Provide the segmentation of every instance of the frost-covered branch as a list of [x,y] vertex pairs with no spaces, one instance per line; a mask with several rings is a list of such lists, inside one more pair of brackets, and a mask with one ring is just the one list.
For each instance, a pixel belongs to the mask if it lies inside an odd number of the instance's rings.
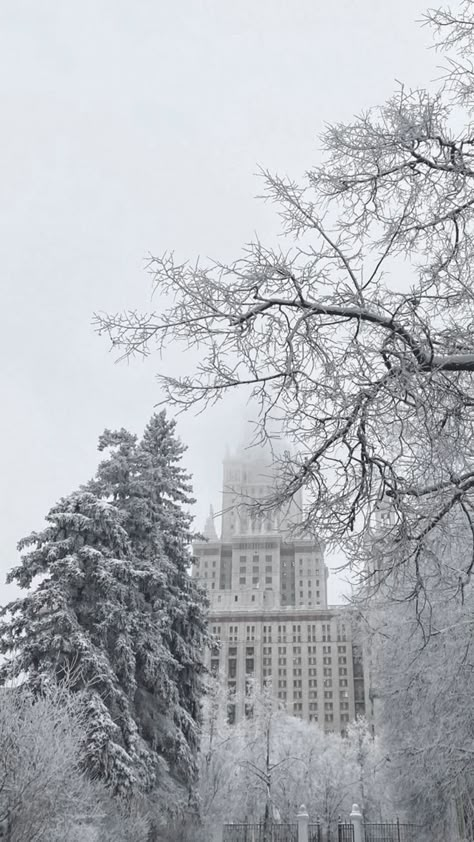
[[[124,356],[180,345],[192,352],[195,370],[181,378],[166,370],[158,372],[165,400],[178,410],[205,409],[231,391],[242,387],[259,410],[260,442],[281,434],[292,443],[293,452],[281,458],[280,484],[263,508],[281,505],[302,487],[308,504],[302,529],[314,529],[330,544],[342,546],[353,563],[363,567],[374,514],[388,502],[391,512],[390,530],[384,532],[385,572],[407,570],[416,596],[427,584],[420,579],[419,559],[439,526],[455,515],[469,530],[473,505],[474,359],[474,140],[468,108],[463,132],[458,130],[459,109],[472,104],[468,58],[472,53],[473,3],[465,0],[459,16],[447,10],[427,13],[443,47],[462,52],[464,64],[448,64],[448,82],[438,94],[401,87],[386,103],[344,124],[330,125],[323,137],[323,162],[306,174],[304,184],[263,171],[264,197],[275,205],[282,223],[282,248],[266,247],[256,239],[233,264],[178,262],[172,253],[150,259],[149,266],[159,306],[155,312],[96,316],[97,327]],[[464,574],[469,575],[471,561],[467,559]]]

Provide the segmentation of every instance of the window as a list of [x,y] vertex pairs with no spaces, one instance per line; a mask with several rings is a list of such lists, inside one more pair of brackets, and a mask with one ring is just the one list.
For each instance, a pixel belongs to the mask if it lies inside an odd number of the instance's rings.
[[246,627],[246,640],[249,641],[254,641],[255,639],[255,625],[249,626],[248,624]]
[[278,687],[281,688],[285,688],[287,687],[287,683],[286,679],[279,679],[278,683]]
[[271,625],[264,625],[263,628],[263,641],[264,643],[271,642],[272,636],[272,629]]
[[236,678],[237,670],[237,662],[235,658],[233,658],[228,660],[228,677],[231,679]]
[[235,595],[234,597],[234,601],[237,602],[238,600],[238,595]]
[[317,686],[317,682],[316,679],[309,679],[308,684],[309,687],[312,688],[316,687]]
[[332,669],[329,667],[325,667],[323,670],[323,674],[324,676],[329,678],[332,677]]
[[301,668],[293,668],[293,675],[296,676],[300,676],[302,675],[302,671]]
[[239,584],[241,585],[245,585],[246,583],[246,577],[244,576],[240,576],[239,579]]
[[215,658],[211,658],[210,667],[212,673],[217,673],[219,669],[219,660],[218,656],[217,658],[213,657]]
[[323,657],[323,664],[327,666],[330,665],[331,665],[332,661],[330,656],[327,656]]
[[309,690],[308,697],[309,695],[309,699],[317,699],[317,691],[313,689],[311,690]]
[[286,655],[286,646],[279,646],[278,649],[278,653],[281,655]]
[[318,708],[317,702],[309,702],[309,711],[317,711],[317,706]]
[[331,629],[330,624],[324,624],[323,622],[322,627],[322,639],[324,643],[326,641],[330,642],[331,640]]
[[302,680],[300,679],[294,679],[293,682],[293,687],[296,688],[301,688],[302,686]]
[[313,666],[308,669],[308,672],[309,676],[316,676],[317,672],[316,667]]
[[338,661],[338,663],[342,665],[346,665],[347,663],[347,658],[344,656],[339,656]]
[[279,625],[278,628],[278,642],[281,643],[286,643],[286,625]]
[[246,660],[245,664],[246,674],[248,675],[253,673],[254,671],[254,658],[252,657],[247,657]]
[[328,723],[332,723],[333,721],[333,714],[331,713],[325,713],[325,722]]
[[333,696],[332,691],[324,691],[324,697],[326,700],[331,699],[332,699]]

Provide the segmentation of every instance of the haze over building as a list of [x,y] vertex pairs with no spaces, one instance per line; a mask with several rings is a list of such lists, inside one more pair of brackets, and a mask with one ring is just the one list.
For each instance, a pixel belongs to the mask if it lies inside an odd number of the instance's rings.
[[327,570],[322,542],[311,536],[296,536],[292,526],[302,521],[302,493],[297,494],[289,505],[276,512],[257,514],[250,504],[266,498],[276,483],[276,467],[264,450],[253,448],[225,458],[223,466],[222,533],[218,538],[212,508],[204,532],[206,542],[195,542],[193,574],[207,589],[210,601],[210,630],[220,643],[208,655],[211,672],[218,674],[229,692],[228,716],[230,721],[237,721],[252,712],[247,701],[250,687],[262,688],[270,682],[274,698],[292,714],[319,723],[325,730],[344,731],[349,721],[365,713],[363,668],[360,649],[352,640],[351,614],[346,606],[327,606]]

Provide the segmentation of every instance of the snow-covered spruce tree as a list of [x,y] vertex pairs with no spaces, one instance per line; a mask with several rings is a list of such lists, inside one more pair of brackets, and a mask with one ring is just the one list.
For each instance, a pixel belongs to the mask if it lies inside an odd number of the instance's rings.
[[105,781],[119,795],[149,790],[172,802],[192,785],[195,776],[203,649],[205,637],[205,599],[187,576],[190,517],[180,510],[180,503],[190,502],[188,478],[177,464],[184,449],[173,436],[174,425],[161,414],[153,417],[140,444],[129,432],[105,433],[98,446],[112,449],[111,457],[100,465],[96,478],[85,488],[58,503],[47,516],[48,527],[20,542],[20,549],[27,549],[19,566],[11,571],[8,580],[30,590],[27,596],[4,606],[0,631],[0,651],[9,656],[0,671],[1,681],[22,675],[33,688],[66,675],[72,689],[87,689],[86,762],[91,773]]
[[19,549],[26,550],[19,566],[11,570],[7,579],[28,590],[27,595],[8,604],[1,610],[0,651],[6,658],[0,669],[1,683],[14,679],[24,680],[35,691],[39,692],[53,680],[60,682],[66,677],[71,690],[86,690],[85,762],[92,776],[105,780],[117,794],[129,793],[138,787],[149,787],[154,781],[154,757],[139,734],[134,717],[135,672],[134,639],[143,609],[141,577],[132,560],[121,513],[112,505],[88,492],[77,492],[59,501],[46,516],[48,524],[42,532],[32,534],[20,542]]
[[[125,516],[124,523],[137,568],[142,576],[143,594],[148,614],[148,624],[142,621],[141,634],[136,639],[135,710],[141,733],[168,763],[173,777],[188,786],[195,779],[201,697],[203,693],[203,654],[207,637],[205,612],[206,600],[204,593],[188,575],[191,518],[183,508],[193,503],[190,478],[180,464],[185,448],[175,435],[175,421],[167,419],[164,411],[153,415],[140,441],[125,430],[103,432],[98,447],[109,454],[100,465],[96,477],[88,486],[96,494],[111,501]],[[159,625],[159,639],[154,635],[153,624]],[[166,658],[162,657],[161,645],[166,649]]]

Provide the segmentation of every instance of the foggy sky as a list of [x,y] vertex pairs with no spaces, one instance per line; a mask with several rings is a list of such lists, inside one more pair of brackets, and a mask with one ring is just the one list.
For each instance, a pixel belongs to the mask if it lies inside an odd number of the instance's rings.
[[[317,135],[328,121],[345,120],[391,95],[397,79],[416,87],[435,78],[440,58],[424,48],[430,41],[429,31],[414,24],[424,6],[413,0],[339,0],[330,4],[319,0],[80,0],[4,0],[0,5],[0,84],[2,105],[0,218],[1,328],[2,462],[0,558],[0,601],[5,600],[4,573],[19,560],[15,548],[18,539],[41,526],[49,506],[92,476],[98,460],[95,443],[103,429],[124,427],[140,433],[160,397],[154,378],[159,362],[156,358],[119,365],[91,326],[92,311],[150,307],[150,281],[144,269],[146,255],[174,248],[179,258],[212,256],[224,260],[234,258],[256,230],[262,240],[274,237],[278,226],[272,209],[252,198],[261,191],[255,173],[259,164],[297,178],[318,159]],[[179,433],[189,448],[185,464],[193,474],[199,527],[211,502],[218,508],[222,458],[227,444],[241,438],[245,410],[235,398],[208,415],[179,417]],[[338,581],[330,587],[330,600],[337,598]]]

